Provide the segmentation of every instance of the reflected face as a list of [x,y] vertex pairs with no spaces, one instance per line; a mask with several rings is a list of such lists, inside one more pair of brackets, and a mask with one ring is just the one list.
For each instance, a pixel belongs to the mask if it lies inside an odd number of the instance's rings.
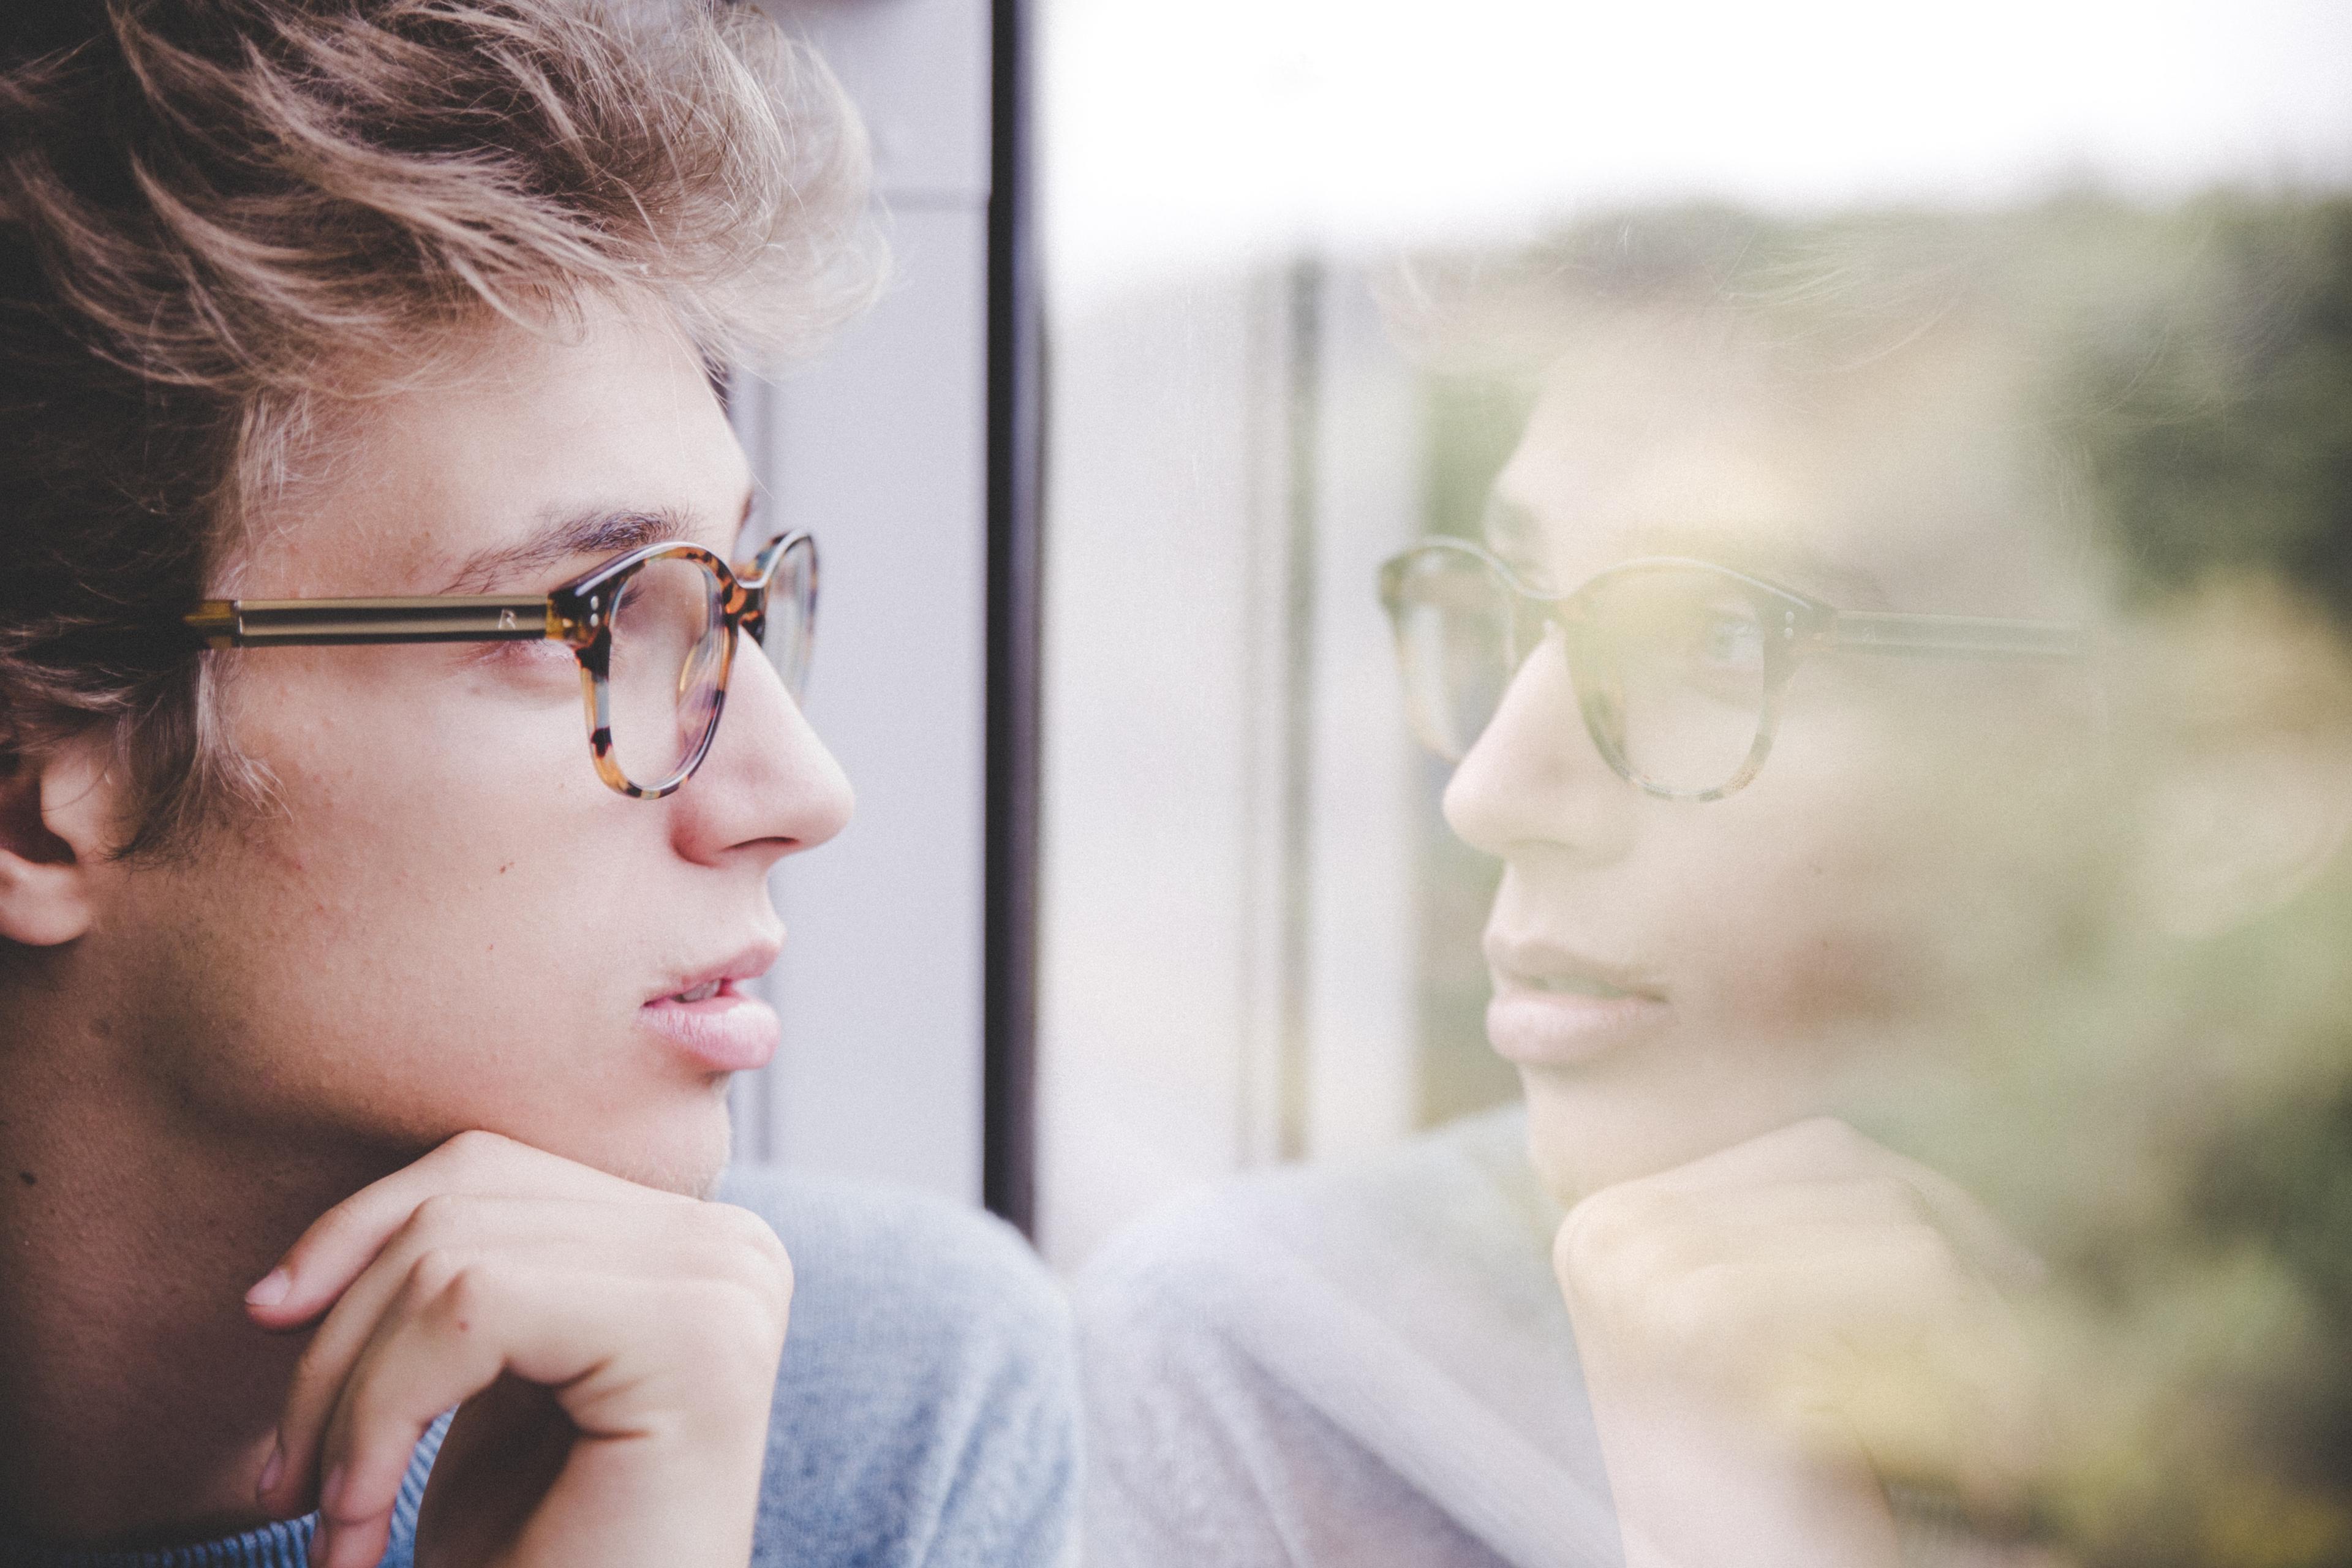
[[[227,654],[226,715],[236,745],[275,781],[270,805],[213,833],[186,863],[108,870],[103,914],[82,958],[111,975],[112,1036],[134,1040],[141,1070],[195,1135],[380,1148],[397,1160],[471,1127],[488,1129],[635,1178],[694,1191],[725,1162],[729,1071],[761,1062],[775,1046],[775,1016],[746,991],[782,941],[766,876],[780,857],[831,837],[849,811],[847,784],[755,647],[740,649],[717,740],[699,772],[668,799],[633,801],[601,783],[590,759],[576,661],[553,642],[254,649]],[[252,598],[542,592],[651,537],[684,537],[734,560],[751,495],[750,470],[693,353],[665,327],[610,310],[569,346],[499,328],[474,380],[373,403],[329,474],[262,529],[233,593]]]
[[[1836,1107],[1848,1079],[2054,961],[2091,871],[2078,818],[2096,753],[2085,675],[2077,668],[1817,652],[1801,661],[1781,694],[1776,742],[1757,777],[1720,801],[1661,800],[1618,776],[1587,734],[1557,630],[1523,664],[1448,788],[1445,812],[1457,833],[1506,865],[1486,939],[1495,985],[1488,1035],[1525,1079],[1538,1163],[1566,1201]],[[1670,554],[1710,560],[1850,609],[2084,622],[2098,600],[2085,564],[2069,555],[1999,352],[1987,334],[1933,331],[1864,368],[1790,384],[1710,322],[1664,318],[1611,322],[1555,372],[1493,499],[1487,542],[1525,580],[1561,593],[1626,560]]]

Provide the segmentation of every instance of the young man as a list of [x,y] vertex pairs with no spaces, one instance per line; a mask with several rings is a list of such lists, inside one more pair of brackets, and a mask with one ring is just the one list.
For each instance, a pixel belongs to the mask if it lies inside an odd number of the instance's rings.
[[1074,1475],[1073,1394],[1055,1294],[1016,1237],[942,1206],[723,1169],[730,1075],[769,1058],[777,1021],[748,991],[782,943],[767,874],[843,826],[850,790],[793,700],[814,587],[808,544],[771,539],[710,376],[730,356],[803,342],[870,289],[859,134],[818,64],[743,16],[695,9],[629,21],[573,0],[121,0],[0,20],[0,1562],[77,1563],[1022,1563],[1061,1555]]
[[[1545,357],[1533,412],[1495,485],[1483,541],[1432,540],[1391,562],[1383,585],[1423,736],[1452,762],[1447,823],[1503,871],[1486,929],[1489,1042],[1519,1070],[1525,1108],[1443,1131],[1374,1167],[1263,1177],[1108,1248],[1079,1293],[1094,1466],[1089,1538],[1122,1562],[1563,1563],[1682,1568],[2339,1560],[2343,1485],[2309,1479],[2324,1420],[2263,1424],[2289,1366],[2340,1361],[2340,1267],[2293,1277],[2294,1235],[2257,1200],[2192,1235],[2208,1155],[2283,1105],[2349,1103],[2340,961],[2268,987],[2347,906],[2317,904],[2352,812],[2352,691],[2332,388],[2342,387],[2344,235],[2290,210],[2218,244],[2210,222],[2064,209],[1994,218],[1777,225],[1710,214],[1596,226],[1532,268],[1541,304],[1496,311],[1505,334]],[[2340,1190],[2341,1152],[2306,1166],[2320,1193]],[[2181,1408],[2212,1420],[2182,1441]]]

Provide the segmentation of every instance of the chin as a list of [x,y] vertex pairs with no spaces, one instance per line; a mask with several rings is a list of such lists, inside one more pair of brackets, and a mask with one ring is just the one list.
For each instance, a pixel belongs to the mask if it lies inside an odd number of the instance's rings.
[[705,1199],[711,1194],[731,1156],[731,1125],[722,1099],[707,1125],[665,1138],[643,1151],[644,1159],[637,1169],[618,1173],[646,1186]]
[[648,1188],[707,1198],[731,1156],[731,1124],[724,1095],[714,1095],[700,1103],[664,1108],[658,1117],[639,1116],[619,1125],[606,1123],[584,1133],[579,1127],[550,1128],[542,1137],[522,1132],[509,1134],[551,1152]]
[[1605,1088],[1536,1069],[1520,1070],[1528,1110],[1527,1133],[1530,1161],[1542,1185],[1563,1208],[1609,1186],[1670,1170],[1770,1130],[1778,1121],[1759,1121],[1750,1109],[1718,1101],[1693,1105],[1685,1097],[1630,1089],[1626,1085]]
[[1601,1070],[1521,1066],[1531,1162],[1547,1189],[1565,1205],[1608,1186],[1674,1169],[1807,1119],[1838,1111],[1845,1098],[1836,1088],[1855,1056],[1845,1037],[1824,1030],[1825,1039],[1802,1048],[1766,1038],[1743,1039],[1737,1048],[1700,1053],[1683,1051],[1619,1059]]

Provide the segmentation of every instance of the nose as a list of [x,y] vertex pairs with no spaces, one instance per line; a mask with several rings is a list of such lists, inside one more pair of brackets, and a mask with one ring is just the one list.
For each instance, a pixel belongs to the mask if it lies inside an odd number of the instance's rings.
[[691,860],[713,864],[749,858],[763,871],[783,856],[824,843],[846,825],[854,805],[854,793],[838,763],[818,739],[759,643],[739,633],[724,709],[708,756],[674,796],[673,836],[678,851]]
[[1568,849],[1582,859],[1603,863],[1625,853],[1642,805],[1638,788],[1618,776],[1601,754],[1585,725],[1556,627],[1514,673],[1492,718],[1456,769],[1444,795],[1444,815],[1457,836],[1474,847],[1506,859],[1536,849]]

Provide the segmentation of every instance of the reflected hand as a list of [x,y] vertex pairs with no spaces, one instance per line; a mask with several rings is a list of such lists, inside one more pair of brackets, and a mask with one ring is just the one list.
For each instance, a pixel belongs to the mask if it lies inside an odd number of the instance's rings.
[[2037,1385],[2008,1294],[2039,1279],[2042,1265],[1955,1183],[1827,1118],[1780,1130],[1669,1171],[1595,1192],[1575,1206],[1558,1234],[1553,1260],[1573,1321],[1632,1568],[1894,1564],[1898,1552],[1885,1485],[1899,1481],[1955,1491],[1977,1510],[2006,1513],[2034,1463]]
[[460,1406],[434,1468],[418,1530],[418,1565],[730,1565],[746,1563],[793,1282],[788,1258],[771,1230],[747,1211],[648,1189],[492,1134],[468,1131],[335,1206],[303,1233],[248,1308],[257,1322],[284,1331],[319,1323],[287,1394],[276,1459],[259,1497],[278,1516],[320,1507],[312,1563],[339,1568],[375,1563],[386,1547],[394,1505],[417,1441],[439,1413]]

